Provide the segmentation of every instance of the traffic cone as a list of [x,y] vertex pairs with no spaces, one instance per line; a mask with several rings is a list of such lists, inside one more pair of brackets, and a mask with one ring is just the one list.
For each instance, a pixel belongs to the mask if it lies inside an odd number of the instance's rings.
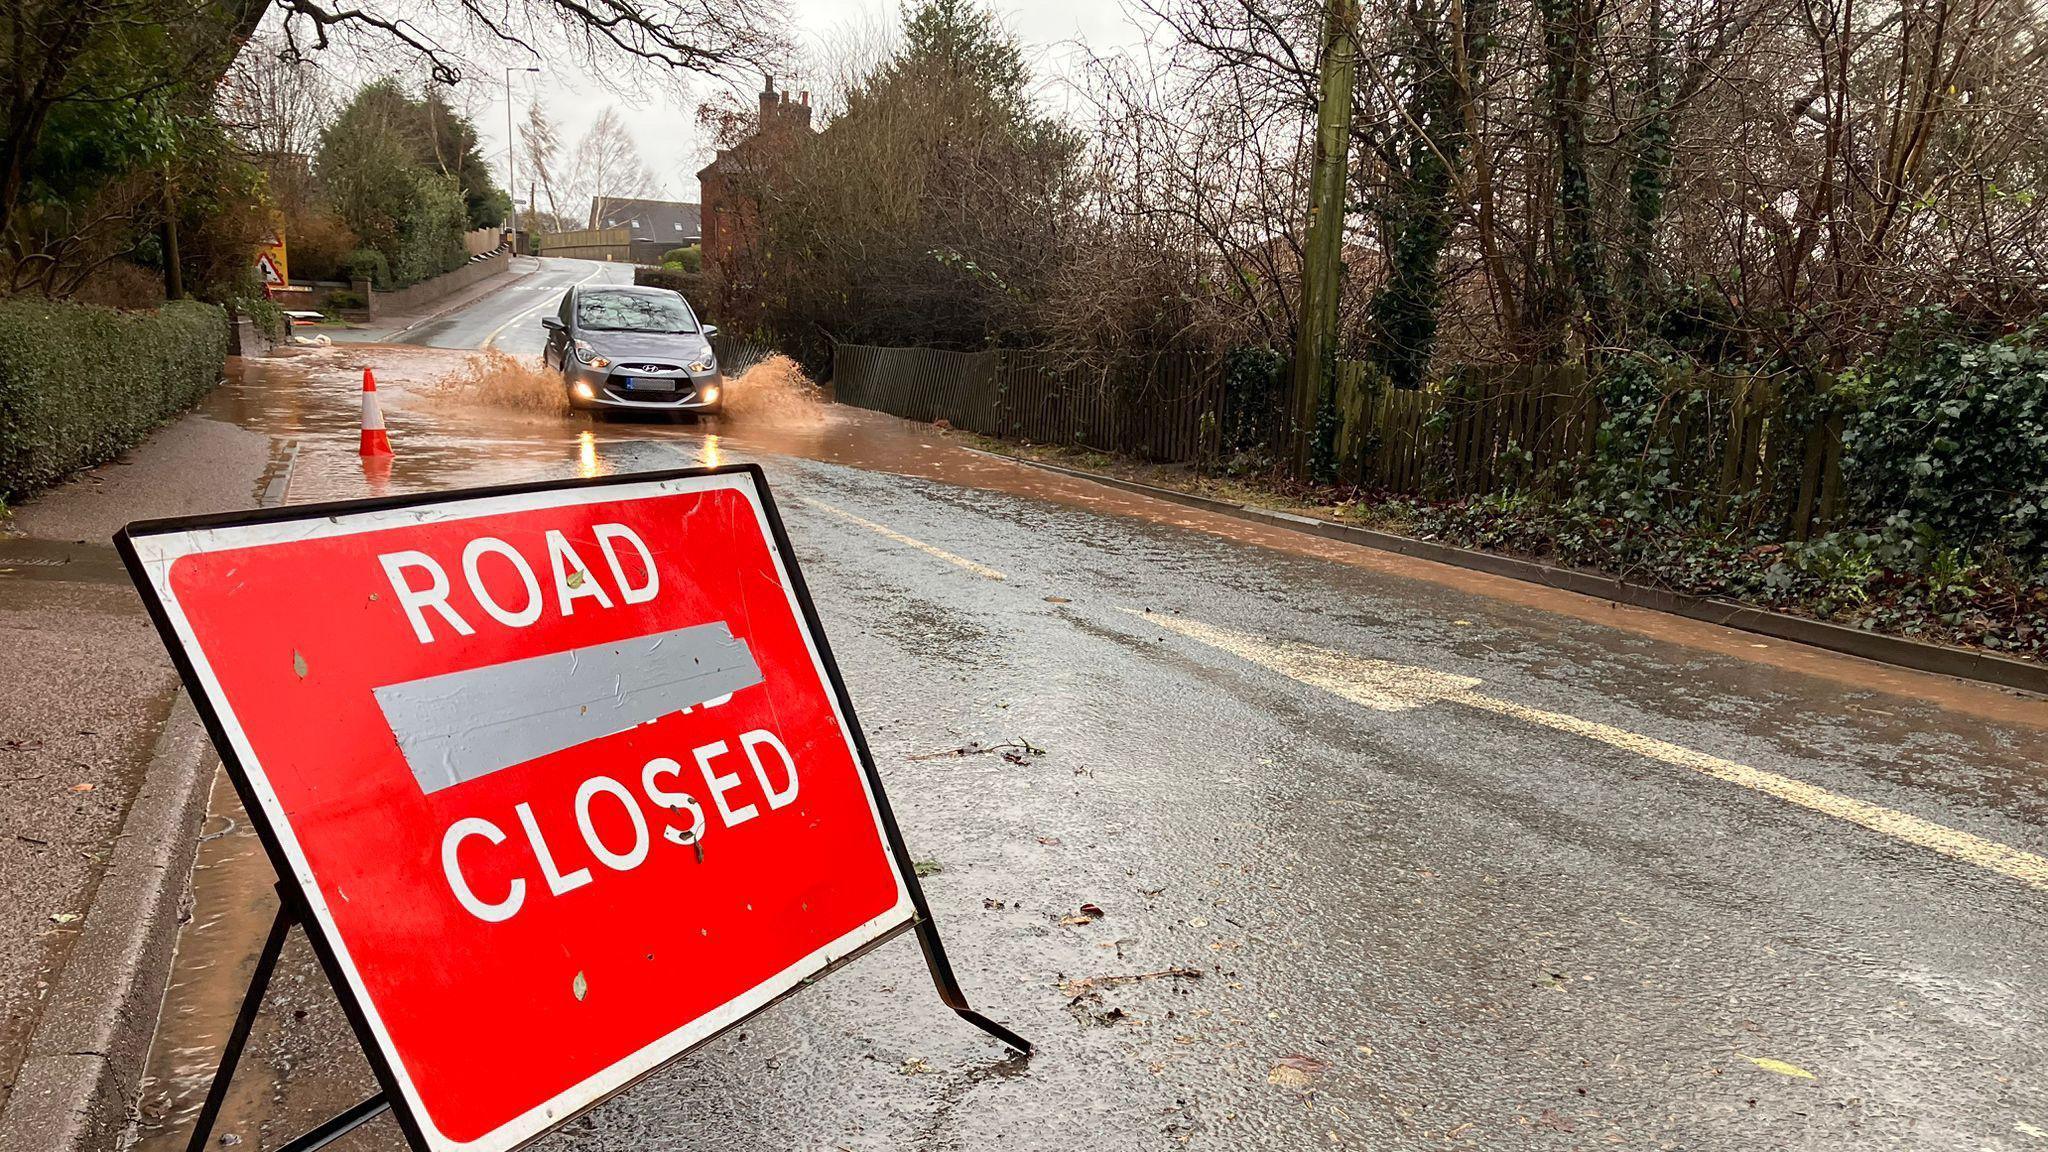
[[377,397],[374,376],[367,366],[363,374],[362,401],[362,424],[359,451],[359,455],[366,457],[391,456],[392,452]]

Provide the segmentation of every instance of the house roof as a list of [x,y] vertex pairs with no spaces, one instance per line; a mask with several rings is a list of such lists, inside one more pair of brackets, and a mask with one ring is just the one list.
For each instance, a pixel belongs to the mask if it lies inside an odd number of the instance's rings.
[[628,228],[636,238],[648,238],[665,241],[694,242],[701,238],[701,213],[700,204],[637,198],[593,197],[591,209],[592,225],[598,228]]

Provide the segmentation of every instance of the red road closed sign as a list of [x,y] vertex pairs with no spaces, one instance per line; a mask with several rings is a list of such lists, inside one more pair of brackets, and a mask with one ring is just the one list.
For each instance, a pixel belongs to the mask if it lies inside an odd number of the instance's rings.
[[505,1149],[526,1142],[835,964],[913,924],[923,903],[759,470],[746,467],[130,527],[122,545],[207,718],[412,1141],[432,1149]]

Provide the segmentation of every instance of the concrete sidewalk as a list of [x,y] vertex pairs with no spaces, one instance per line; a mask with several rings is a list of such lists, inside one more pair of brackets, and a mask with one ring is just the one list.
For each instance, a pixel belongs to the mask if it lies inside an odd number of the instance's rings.
[[[129,453],[24,503],[0,527],[0,645],[11,657],[0,664],[0,1014],[0,1145],[23,1138],[49,1149],[65,1139],[51,1124],[121,1123],[153,1022],[161,984],[149,990],[145,971],[154,961],[166,963],[186,875],[159,857],[191,844],[191,828],[213,759],[189,706],[179,706],[176,675],[111,546],[111,535],[130,520],[257,506],[283,462],[271,437],[208,414],[226,411],[224,389]],[[80,1116],[79,1078],[119,1085],[113,1116]],[[152,780],[151,764],[177,760],[179,769]],[[74,1011],[44,1013],[53,998],[67,996]],[[79,1011],[79,995],[105,999],[94,1011]],[[103,886],[111,867],[123,879]]]
[[406,343],[407,332],[467,307],[522,280],[540,268],[540,259],[530,256],[515,256],[510,260],[506,271],[436,301],[424,309],[404,314],[395,313],[381,316],[373,323],[339,329],[307,329],[327,334],[335,343],[358,344]]

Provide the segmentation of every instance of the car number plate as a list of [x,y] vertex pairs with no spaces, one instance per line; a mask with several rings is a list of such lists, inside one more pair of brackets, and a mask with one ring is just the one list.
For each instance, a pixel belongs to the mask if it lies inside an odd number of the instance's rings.
[[674,392],[676,388],[676,381],[669,379],[638,377],[628,377],[625,381],[626,390],[641,392]]

